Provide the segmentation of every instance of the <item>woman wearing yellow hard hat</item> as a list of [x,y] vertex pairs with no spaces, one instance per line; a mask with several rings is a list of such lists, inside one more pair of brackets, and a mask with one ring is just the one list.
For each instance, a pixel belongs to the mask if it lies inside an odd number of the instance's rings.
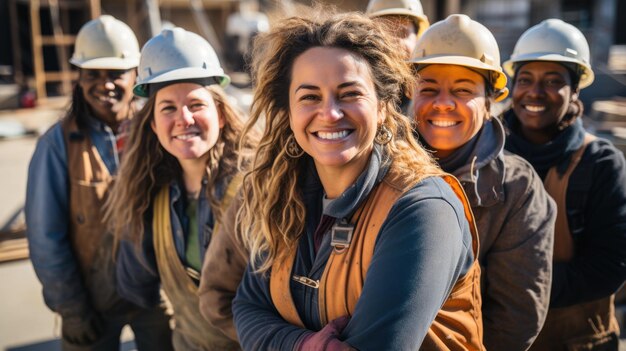
[[410,62],[414,65],[418,85],[413,98],[413,116],[420,139],[434,154],[443,170],[459,178],[470,201],[476,220],[480,241],[479,261],[481,265],[484,344],[487,350],[526,350],[539,332],[547,311],[550,288],[552,241],[552,235],[556,213],[554,203],[547,194],[532,167],[521,158],[504,151],[505,136],[502,123],[491,115],[490,106],[507,96],[506,77],[500,66],[499,48],[494,37],[487,28],[465,15],[453,15],[432,25],[419,40]]

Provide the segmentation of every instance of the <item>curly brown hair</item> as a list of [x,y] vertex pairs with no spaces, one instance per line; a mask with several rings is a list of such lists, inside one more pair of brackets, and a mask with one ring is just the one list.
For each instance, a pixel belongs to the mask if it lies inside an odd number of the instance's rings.
[[250,258],[258,272],[267,271],[277,257],[279,245],[285,245],[289,250],[293,249],[304,228],[306,210],[299,188],[303,166],[308,155],[295,159],[286,156],[285,145],[292,132],[289,125],[289,90],[293,63],[299,55],[314,47],[329,47],[345,49],[360,57],[367,63],[379,102],[385,117],[384,124],[393,134],[393,140],[384,146],[385,154],[392,158],[392,166],[399,175],[413,184],[428,176],[442,174],[431,157],[416,141],[409,119],[400,113],[398,107],[402,93],[414,90],[414,82],[412,73],[399,50],[393,45],[396,41],[386,34],[377,23],[358,13],[335,14],[318,9],[312,11],[309,17],[294,17],[282,20],[269,32],[256,38],[253,51],[252,72],[256,87],[251,116],[245,130],[251,130],[264,117],[265,126],[251,170],[244,179],[243,192],[244,202],[239,213],[241,235],[250,250]]
[[[130,133],[119,173],[105,207],[105,220],[118,239],[123,238],[139,244],[144,234],[144,216],[149,209],[158,191],[172,181],[182,176],[182,170],[176,158],[167,152],[161,145],[150,125],[154,117],[155,95],[153,94],[131,122]],[[209,158],[207,165],[208,182],[206,187],[211,209],[217,218],[221,215],[219,203],[215,195],[216,185],[227,181],[249,163],[246,159],[240,159],[240,155],[248,154],[256,145],[257,134],[255,129],[243,136],[241,134],[244,128],[244,114],[232,105],[223,90],[217,85],[206,86],[225,122],[215,145],[209,151]],[[242,150],[237,149],[240,142]]]

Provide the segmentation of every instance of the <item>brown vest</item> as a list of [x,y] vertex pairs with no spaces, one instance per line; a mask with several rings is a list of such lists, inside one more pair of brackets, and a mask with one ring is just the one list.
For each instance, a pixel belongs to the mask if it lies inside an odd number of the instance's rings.
[[129,308],[130,304],[121,299],[116,293],[115,270],[113,258],[113,237],[106,229],[106,225],[102,222],[103,214],[103,206],[107,198],[113,179],[96,148],[92,143],[89,135],[79,129],[73,119],[67,119],[62,122],[62,126],[67,152],[67,161],[69,181],[69,237],[83,277],[84,283],[90,295],[92,305],[96,310],[110,313],[123,312]]
[[[614,302],[614,295],[605,298],[568,307],[560,308],[550,308],[544,326],[531,348],[534,351],[547,351],[610,350],[617,351],[619,326],[615,317]],[[555,166],[550,169],[544,181],[544,185],[547,191],[557,203],[557,216],[555,228],[554,253],[553,261],[558,262],[568,262],[575,256],[575,247],[568,223],[566,208],[566,196],[569,178],[577,166],[588,144],[596,138],[592,134],[586,134],[583,144],[572,156],[569,166],[563,175],[559,175]]]
[[[356,226],[349,246],[342,250],[333,250],[329,258],[319,284],[319,299],[320,319],[324,325],[330,321],[339,317],[352,314],[362,291],[363,284],[372,258],[377,235],[392,206],[408,187],[399,181],[391,183],[389,174],[372,192],[367,199],[356,212],[351,221]],[[482,324],[480,282],[480,270],[478,262],[478,237],[472,213],[464,192],[457,179],[450,175],[446,175],[442,178],[449,184],[464,205],[465,214],[470,226],[475,260],[469,271],[457,281],[430,328],[420,349],[425,350],[484,350],[482,343]],[[283,318],[294,325],[304,327],[293,301],[290,288],[291,273],[296,252],[281,253],[279,249],[278,259],[273,263],[270,281],[270,290],[273,303]]]
[[[199,307],[198,288],[193,276],[199,277],[196,272],[190,274],[190,269],[184,266],[176,250],[171,227],[169,185],[165,186],[159,192],[154,202],[153,236],[158,268],[163,289],[174,312],[175,327],[173,333],[173,340],[175,348],[180,350],[217,351],[240,350],[238,343],[229,339],[221,331],[214,327],[201,315]],[[232,179],[227,188],[220,207],[225,211],[241,184],[242,178],[239,174]],[[219,224],[216,220],[215,227]],[[214,227],[213,233],[217,232]]]

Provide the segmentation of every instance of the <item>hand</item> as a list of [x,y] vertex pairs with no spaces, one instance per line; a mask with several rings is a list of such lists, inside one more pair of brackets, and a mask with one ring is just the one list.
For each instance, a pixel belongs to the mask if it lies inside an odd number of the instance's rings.
[[62,318],[62,335],[65,340],[72,344],[79,345],[88,345],[93,343],[100,338],[104,328],[101,318],[96,313],[91,313],[86,316],[68,317]]
[[339,340],[338,337],[349,322],[349,316],[344,316],[336,319],[327,324],[323,329],[318,332],[312,333],[306,336],[299,345],[298,350],[303,351],[345,351],[356,350],[348,344]]

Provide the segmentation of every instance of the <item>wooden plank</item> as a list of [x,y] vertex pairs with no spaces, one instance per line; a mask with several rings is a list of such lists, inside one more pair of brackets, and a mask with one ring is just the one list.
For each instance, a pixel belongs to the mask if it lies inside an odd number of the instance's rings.
[[61,35],[57,37],[53,36],[46,35],[41,37],[41,41],[42,45],[61,45],[68,46],[73,45],[76,39],[76,35]]

